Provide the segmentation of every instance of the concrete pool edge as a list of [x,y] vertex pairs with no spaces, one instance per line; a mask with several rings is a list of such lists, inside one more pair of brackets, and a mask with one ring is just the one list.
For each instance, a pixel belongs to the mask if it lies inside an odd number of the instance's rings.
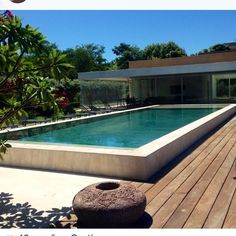
[[12,142],[12,147],[4,157],[4,161],[0,163],[0,165],[14,166],[41,169],[71,172],[86,174],[117,177],[133,179],[146,180],[170,161],[183,151],[234,114],[236,113],[236,104],[231,104],[217,111],[156,140],[137,149],[123,149],[84,147],[61,145],[29,144],[25,144],[18,142]]
[[147,158],[146,165],[146,180],[153,175],[148,175],[149,170],[153,174],[166,165],[169,162],[179,155],[184,151],[190,147],[196,142],[205,136],[227,120],[232,117],[236,114],[236,104],[230,104],[230,105],[189,124],[159,139],[142,146],[140,151],[144,151]]
[[[104,118],[105,118],[108,116],[115,116],[120,114],[125,113],[132,111],[132,112],[142,110],[149,108],[159,107],[161,105],[150,105],[152,106],[148,106],[137,108],[135,108],[118,111],[114,111],[106,113],[100,113],[92,115],[75,118],[73,118],[66,120],[59,120],[46,123],[41,123],[41,124],[25,126],[21,127],[2,130],[0,130],[0,135],[6,133],[12,133],[27,130],[32,130],[45,127],[54,126],[59,126],[64,124],[82,121],[87,120],[91,121],[95,119]],[[65,126],[61,127],[63,128],[67,127]]]

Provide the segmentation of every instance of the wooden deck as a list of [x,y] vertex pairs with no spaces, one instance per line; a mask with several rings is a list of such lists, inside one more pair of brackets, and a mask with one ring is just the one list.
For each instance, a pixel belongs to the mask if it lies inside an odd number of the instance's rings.
[[[130,182],[144,192],[147,198],[147,203],[146,212],[142,219],[137,224],[131,227],[146,228],[236,228],[236,166],[235,162],[236,156],[236,116],[211,135],[198,143],[184,154],[168,165],[168,169],[165,169],[148,182]],[[77,227],[76,218],[73,214],[70,217],[60,222],[60,227]]]

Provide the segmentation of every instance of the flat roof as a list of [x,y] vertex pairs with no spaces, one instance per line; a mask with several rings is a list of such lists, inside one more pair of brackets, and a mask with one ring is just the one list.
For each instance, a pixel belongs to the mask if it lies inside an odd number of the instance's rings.
[[214,63],[194,64],[189,65],[167,66],[162,67],[140,68],[134,68],[130,69],[101,71],[87,72],[79,73],[79,79],[84,80],[126,80],[134,78],[154,76],[180,75],[188,74],[207,73],[231,72],[236,71],[236,61],[232,61],[228,62],[218,62]]
[[[227,62],[236,61],[236,51],[232,50],[231,51],[211,52],[204,53],[199,55],[190,56],[186,56],[167,58],[162,59],[142,60],[130,61],[129,64],[129,68],[145,68],[154,67],[175,66],[180,65],[201,64],[208,63]],[[233,47],[232,45],[231,48]]]

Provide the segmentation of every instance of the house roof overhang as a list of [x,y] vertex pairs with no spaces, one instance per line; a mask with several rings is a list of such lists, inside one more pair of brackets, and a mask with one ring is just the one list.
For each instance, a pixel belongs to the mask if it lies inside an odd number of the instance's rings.
[[232,61],[230,62],[218,62],[214,63],[194,64],[188,65],[168,66],[162,67],[140,68],[120,70],[106,71],[101,71],[87,72],[79,73],[79,79],[84,80],[108,80],[125,81],[130,79],[146,77],[155,76],[163,76],[192,74],[203,73],[212,73],[227,72],[231,72],[236,71],[236,61]]

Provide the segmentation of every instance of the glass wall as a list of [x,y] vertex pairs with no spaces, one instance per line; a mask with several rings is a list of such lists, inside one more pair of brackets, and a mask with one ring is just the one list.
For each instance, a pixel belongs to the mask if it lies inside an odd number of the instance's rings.
[[212,76],[212,83],[213,99],[216,101],[228,101],[235,100],[236,98],[236,73],[229,73],[225,74],[216,74]]
[[210,84],[211,78],[209,75],[199,75],[189,76],[183,76],[161,77],[156,77],[140,78],[132,79],[132,94],[135,98],[140,100],[144,103],[150,104],[185,103],[209,103],[211,100],[211,88]]
[[211,76],[209,75],[196,75],[192,76],[186,76],[182,77],[183,81],[183,103],[210,103],[211,101],[211,85],[210,87],[211,80]]
[[98,107],[110,106],[123,105],[128,94],[129,90],[129,85],[128,81],[107,81],[91,80],[89,81],[81,81],[80,86],[80,101],[82,105],[91,106],[100,106]]
[[230,79],[230,97],[235,98],[236,98],[236,76]]

